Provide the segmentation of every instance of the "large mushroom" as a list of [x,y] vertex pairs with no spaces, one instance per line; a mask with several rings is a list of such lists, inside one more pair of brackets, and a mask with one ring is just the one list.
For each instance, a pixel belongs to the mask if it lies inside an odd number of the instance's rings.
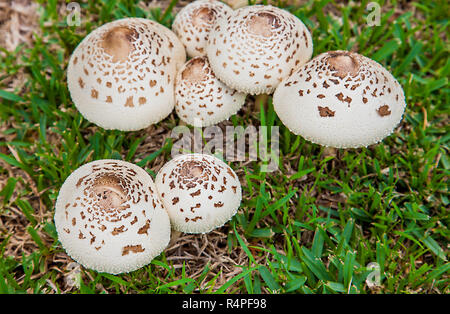
[[215,124],[227,119],[238,111],[243,105],[245,101],[246,95],[230,88],[217,79],[209,64],[207,57],[196,57],[188,61],[179,72],[177,76],[175,88],[175,98],[176,100],[175,109],[180,119],[188,124],[198,127],[203,127]]
[[188,4],[180,10],[176,16],[172,25],[172,30],[180,39],[186,48],[188,56],[193,57],[205,55],[205,47],[208,40],[209,33],[216,20],[232,12],[231,8],[222,2],[214,0],[197,0]]
[[138,18],[126,18],[105,24],[88,34],[77,47],[70,58],[67,73],[68,86],[72,100],[77,108],[86,119],[106,129],[116,129],[126,131],[138,130],[160,121],[170,114],[174,107],[174,82],[177,71],[184,63],[186,59],[184,47],[172,31],[157,23],[146,19]]
[[287,11],[268,5],[256,5],[241,8],[217,20],[210,32],[206,50],[211,67],[218,78],[228,86],[241,92],[254,95],[263,94],[271,94],[281,81],[292,73],[295,69],[308,61],[311,57],[313,49],[313,43],[310,33],[304,24],[296,17]]
[[177,156],[165,164],[158,173],[155,180],[158,192],[169,215],[173,229],[180,232],[191,233],[205,233],[223,225],[235,215],[240,205],[242,196],[241,185],[235,172],[225,163],[216,157],[205,154],[185,154]]
[[155,185],[150,175],[143,169],[133,164],[118,160],[98,160],[86,164],[77,169],[66,179],[61,188],[56,202],[54,219],[59,240],[66,251],[74,260],[86,267],[101,272],[106,272],[114,274],[133,271],[149,263],[167,247],[170,239],[170,222],[167,214],[158,196]]
[[309,62],[301,67],[279,85],[274,94],[273,100],[274,108],[279,118],[292,132],[318,144],[339,148],[353,148],[371,145],[379,142],[391,133],[401,120],[406,106],[404,94],[402,88],[395,78],[384,68],[376,62],[355,52],[343,51],[330,51],[319,55]]

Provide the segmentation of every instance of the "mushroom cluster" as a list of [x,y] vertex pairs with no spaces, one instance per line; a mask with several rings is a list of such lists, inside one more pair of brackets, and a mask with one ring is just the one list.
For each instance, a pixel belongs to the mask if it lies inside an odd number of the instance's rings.
[[[104,128],[131,131],[142,129],[159,122],[169,115],[174,108],[182,121],[195,126],[208,126],[226,120],[243,106],[247,94],[254,95],[272,93],[281,81],[311,58],[313,47],[312,36],[302,21],[287,11],[268,5],[245,6],[234,10],[225,3],[215,0],[197,0],[186,5],[176,16],[171,30],[151,20],[140,18],[126,18],[105,24],[88,34],[76,48],[69,61],[67,76],[69,91],[75,106],[86,119]],[[186,63],[186,55],[193,58]]]
[[237,112],[244,103],[246,94],[254,95],[272,93],[279,83],[311,58],[313,45],[310,33],[304,24],[296,17],[287,11],[268,5],[247,6],[234,10],[215,0],[199,0],[191,3],[181,10],[175,19],[172,29],[181,39],[186,48],[188,55],[193,57],[178,74],[176,82],[176,111],[182,121],[195,126],[206,126],[221,122]]
[[[282,123],[292,132],[321,145],[343,148],[360,147],[377,143],[389,135],[400,121],[406,106],[403,90],[395,78],[378,63],[355,52],[330,50],[312,59],[313,41],[310,32],[300,19],[287,11],[270,5],[244,6],[245,1],[228,1],[233,8],[217,0],[198,0],[190,3],[177,14],[171,30],[156,22],[142,18],[125,18],[105,24],[88,34],[75,49],[69,61],[67,72],[68,89],[75,106],[86,119],[104,128],[131,131],[142,129],[167,117],[174,109],[181,120],[190,125],[201,127],[212,125],[228,119],[244,105],[247,94],[258,95],[273,94],[274,109]],[[141,167],[121,160],[97,160],[81,166],[66,179],[60,190],[55,206],[54,220],[61,245],[71,257],[86,267],[102,272],[117,273],[133,271],[147,264],[164,250],[170,242],[171,231],[191,233],[205,233],[223,225],[235,215],[241,203],[242,191],[238,176],[229,165],[214,156],[202,154],[187,154],[175,157],[160,169],[155,180]]]
[[161,169],[156,178],[156,184],[148,173],[140,167],[131,163],[119,160],[98,160],[83,165],[70,174],[60,189],[55,206],[54,220],[60,243],[70,257],[82,265],[93,270],[115,274],[133,271],[149,263],[168,246],[171,238],[171,229],[188,233],[205,233],[223,225],[237,212],[242,198],[240,181],[234,171],[224,162],[213,156],[201,154],[189,154],[175,157]]

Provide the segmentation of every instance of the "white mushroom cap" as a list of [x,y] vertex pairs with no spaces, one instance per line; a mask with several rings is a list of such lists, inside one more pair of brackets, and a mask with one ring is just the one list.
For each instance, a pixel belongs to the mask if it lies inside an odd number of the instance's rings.
[[176,157],[165,164],[158,173],[155,180],[158,192],[169,215],[173,230],[189,233],[205,233],[223,225],[235,215],[240,205],[242,196],[241,185],[237,176],[231,167],[216,157],[204,154],[185,154]]
[[190,3],[181,9],[175,18],[172,27],[172,29],[179,38],[186,48],[188,56],[192,57],[205,55],[205,48],[211,27],[212,27],[217,19],[231,13],[232,9],[224,3],[214,0],[198,0]]
[[59,240],[66,251],[74,260],[86,267],[101,272],[106,272],[114,274],[133,271],[149,263],[165,249],[169,243],[171,230],[169,218],[158,196],[155,185],[150,175],[143,169],[133,164],[118,160],[98,160],[84,165],[74,171],[65,181],[60,190],[56,203],[54,219]]
[[117,129],[125,131],[138,130],[160,121],[170,114],[174,107],[174,84],[177,68],[184,64],[186,58],[183,46],[171,31],[158,23],[146,19],[136,18],[126,18],[105,24],[88,34],[77,47],[70,58],[67,73],[68,87],[74,104],[86,119],[106,129]]
[[217,77],[228,86],[241,92],[252,94],[270,94],[282,80],[291,74],[294,69],[307,62],[311,57],[313,49],[313,42],[309,31],[299,19],[287,11],[268,5],[256,5],[241,8],[234,11],[229,15],[218,20],[211,30],[206,50],[212,68]]
[[177,76],[175,90],[175,98],[176,100],[175,109],[180,119],[191,125],[199,127],[203,127],[215,124],[227,119],[236,113],[243,105],[245,101],[246,95],[228,87],[216,78],[209,64],[207,57],[196,57],[188,61],[180,71]]
[[402,88],[395,78],[384,68],[376,62],[357,53],[345,51],[332,51],[321,54],[297,70],[290,77],[283,81],[275,91],[273,99],[274,108],[279,118],[292,132],[318,144],[339,148],[353,148],[370,145],[379,142],[391,133],[401,119],[406,106],[404,94]]

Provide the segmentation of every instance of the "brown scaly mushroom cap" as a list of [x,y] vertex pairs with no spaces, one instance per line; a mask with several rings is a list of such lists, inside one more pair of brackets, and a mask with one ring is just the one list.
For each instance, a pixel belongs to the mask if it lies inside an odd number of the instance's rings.
[[184,64],[186,57],[183,46],[172,31],[157,23],[146,19],[136,18],[126,18],[105,24],[88,34],[74,51],[69,61],[67,73],[68,87],[74,104],[86,119],[106,129],[117,129],[125,131],[138,130],[160,121],[172,112],[174,105],[174,83],[177,69]]
[[198,0],[190,3],[181,9],[175,18],[172,27],[172,29],[179,38],[186,48],[187,53],[189,57],[202,56],[206,54],[205,49],[211,27],[213,26],[216,20],[232,12],[231,8],[222,2],[214,0]]
[[223,225],[235,215],[240,205],[242,196],[241,185],[235,172],[225,163],[214,156],[203,154],[184,154],[174,158],[164,165],[157,174],[155,181],[158,192],[168,213],[174,230],[189,233],[205,233]]
[[406,106],[403,89],[394,77],[378,63],[366,57],[356,53],[347,51],[330,51],[320,55],[301,67],[279,85],[274,94],[273,100],[274,108],[279,118],[292,132],[318,144],[339,148],[352,148],[371,145],[379,142],[391,133],[401,120]]
[[101,272],[106,272],[114,274],[133,271],[149,263],[167,247],[170,239],[170,222],[156,191],[156,187],[150,175],[143,169],[133,164],[118,160],[98,160],[84,165],[74,171],[65,181],[61,188],[56,202],[54,219],[59,240],[66,251],[74,260],[86,267]]
[[206,50],[212,69],[218,78],[227,85],[241,92],[255,95],[260,94],[270,94],[282,80],[288,76],[298,67],[308,61],[311,57],[313,49],[313,42],[309,31],[299,19],[287,11],[268,5],[255,5],[241,8],[218,20],[211,30]]
[[236,113],[243,105],[245,101],[246,95],[231,89],[217,79],[210,67],[207,57],[196,57],[188,61],[180,71],[177,76],[175,90],[175,96],[176,100],[175,109],[180,119],[188,124],[200,127],[204,127],[218,123],[227,119]]

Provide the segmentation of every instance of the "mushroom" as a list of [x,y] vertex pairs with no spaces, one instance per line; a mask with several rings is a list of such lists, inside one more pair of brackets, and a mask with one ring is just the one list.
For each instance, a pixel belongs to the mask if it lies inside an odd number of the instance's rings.
[[188,61],[179,72],[177,76],[175,88],[175,98],[176,100],[175,109],[180,119],[189,124],[198,127],[213,125],[227,119],[238,111],[243,105],[245,101],[246,95],[231,89],[216,78],[209,64],[207,57],[196,57]]
[[157,23],[143,18],[126,18],[105,24],[88,34],[77,47],[74,51],[69,61],[67,73],[68,86],[72,100],[77,108],[86,119],[106,129],[116,129],[126,131],[138,130],[160,121],[170,114],[174,107],[174,83],[177,69],[185,62],[186,58],[184,47],[172,31]]
[[163,166],[157,174],[155,181],[159,195],[169,215],[173,230],[188,233],[205,233],[223,225],[235,215],[240,205],[242,196],[241,185],[237,176],[230,166],[219,159],[210,155],[197,153],[178,155]]
[[330,51],[319,55],[298,69],[288,78],[283,81],[275,91],[273,99],[274,109],[280,119],[293,133],[300,135],[314,143],[337,148],[353,148],[365,146],[380,142],[384,138],[389,135],[401,120],[406,106],[404,94],[402,88],[395,78],[384,68],[376,62],[355,52],[343,51]]
[[147,264],[167,247],[170,239],[170,223],[169,218],[158,196],[155,185],[150,175],[144,170],[136,165],[124,161],[107,159],[90,162],[80,167],[70,174],[63,184],[56,201],[54,219],[59,240],[62,246],[73,259],[85,267],[101,272],[106,272],[114,274],[133,271]]
[[232,9],[224,3],[214,0],[196,0],[183,7],[175,17],[172,27],[173,32],[178,36],[186,48],[188,56],[192,57],[205,55],[205,48],[211,28],[217,19],[231,13]]
[[210,32],[206,50],[211,67],[218,78],[228,86],[241,92],[255,95],[272,93],[279,83],[293,72],[295,68],[299,67],[311,58],[313,48],[313,44],[310,33],[303,23],[296,17],[287,11],[268,5],[257,5],[240,8],[230,14],[217,20]]

